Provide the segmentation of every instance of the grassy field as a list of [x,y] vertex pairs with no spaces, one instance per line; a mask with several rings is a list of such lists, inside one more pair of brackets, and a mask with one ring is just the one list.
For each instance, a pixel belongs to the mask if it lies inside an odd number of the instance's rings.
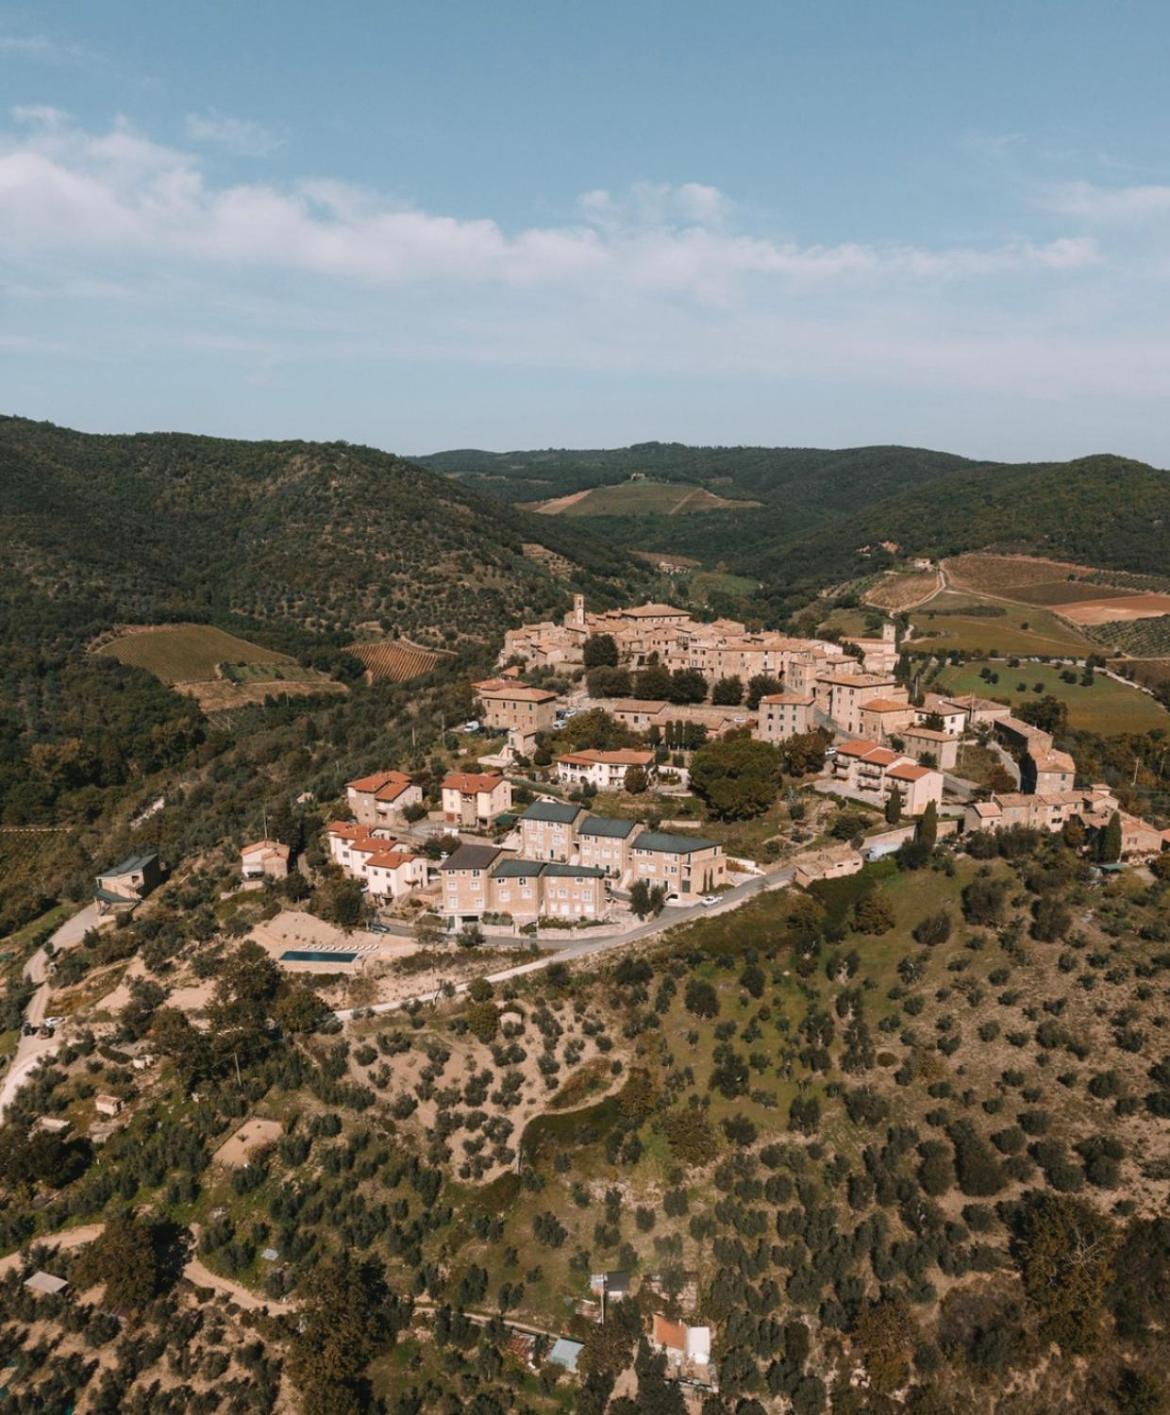
[[1061,678],[1059,669],[1050,665],[1027,663],[1013,669],[1000,659],[989,664],[1000,679],[991,685],[979,676],[982,664],[967,664],[960,668],[946,668],[940,676],[937,686],[953,693],[974,693],[1011,702],[1014,706],[1048,694],[1069,705],[1069,726],[1106,735],[1117,735],[1170,727],[1170,713],[1156,701],[1139,690],[1098,673],[1092,688],[1066,683]]
[[167,683],[210,681],[216,679],[216,665],[220,663],[241,664],[278,664],[297,667],[288,656],[249,642],[210,625],[187,624],[131,631],[103,646],[99,652],[113,656],[126,664],[144,669]]
[[[945,591],[911,615],[914,632],[913,644],[945,652],[956,649],[969,653],[1039,655],[1065,654],[1083,658],[1096,649],[1094,642],[1044,608],[1018,605],[998,604],[977,595]],[[1006,611],[1002,613],[969,612],[987,608]]]
[[688,514],[711,511],[744,509],[761,503],[753,501],[732,501],[692,484],[668,482],[639,481],[592,488],[585,495],[559,498],[552,502],[535,503],[529,508],[543,513],[575,517],[665,515]]

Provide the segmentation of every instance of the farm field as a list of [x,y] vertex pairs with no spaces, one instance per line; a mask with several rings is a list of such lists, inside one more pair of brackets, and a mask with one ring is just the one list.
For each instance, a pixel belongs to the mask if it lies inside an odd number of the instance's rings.
[[943,652],[956,649],[969,653],[1039,655],[1069,655],[1084,658],[1098,647],[1084,633],[1060,619],[1049,610],[1037,607],[997,603],[977,595],[945,591],[911,614],[914,636],[911,643]]
[[1081,601],[1058,606],[1058,611],[1077,623],[1093,626],[1099,626],[1161,618],[1165,619],[1170,612],[1170,596],[1165,594],[1145,593],[1134,595],[1114,596]]
[[281,664],[297,667],[288,656],[244,640],[211,625],[184,624],[130,629],[97,651],[115,657],[127,665],[142,668],[169,684],[186,683],[215,680],[217,664]]
[[934,592],[940,583],[938,574],[932,571],[887,574],[877,580],[863,595],[864,601],[872,606],[895,613],[915,605]]
[[550,515],[581,516],[606,516],[671,515],[744,509],[761,504],[750,500],[730,500],[698,486],[681,483],[643,481],[591,488],[547,501],[526,504],[523,508]]
[[394,640],[349,644],[346,650],[364,663],[371,681],[404,682],[421,676],[433,670],[445,655],[437,651]]
[[[954,587],[999,597],[1014,598],[1016,591],[1039,585],[1085,580],[1087,576],[1099,573],[1094,567],[1039,557],[1005,555],[983,552],[972,552],[953,557],[943,563],[949,581]],[[1098,594],[1108,587],[1094,586]]]
[[1091,688],[1064,682],[1057,666],[1029,662],[1010,669],[1005,660],[993,660],[989,665],[998,676],[998,682],[990,684],[980,676],[981,662],[945,669],[937,681],[937,686],[955,694],[972,693],[1008,702],[1014,706],[1049,695],[1068,705],[1070,727],[1107,735],[1120,735],[1170,727],[1170,713],[1154,699],[1139,690],[1098,673]]

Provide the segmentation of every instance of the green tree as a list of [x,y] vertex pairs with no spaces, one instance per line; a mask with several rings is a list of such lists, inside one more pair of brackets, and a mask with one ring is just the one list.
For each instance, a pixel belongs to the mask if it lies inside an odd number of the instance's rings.
[[626,770],[623,783],[624,789],[628,794],[637,795],[644,794],[648,787],[648,778],[645,769],[637,765],[632,765]]
[[781,691],[781,685],[779,680],[770,674],[757,674],[750,678],[747,687],[746,705],[749,710],[754,712],[758,707],[762,697],[772,695]]
[[894,927],[896,920],[895,912],[886,897],[877,890],[871,890],[856,900],[853,909],[853,925],[860,932],[873,935],[884,934]]
[[1092,1352],[1102,1340],[1106,1296],[1112,1281],[1116,1234],[1111,1221],[1084,1202],[1063,1195],[1032,1194],[1021,1208],[1012,1249],[1027,1296],[1039,1315],[1042,1335],[1061,1346],[1065,1352],[1078,1355]]
[[104,1306],[115,1311],[139,1312],[159,1294],[163,1285],[164,1269],[160,1259],[154,1225],[147,1219],[129,1212],[116,1215],[107,1222],[101,1234],[83,1250],[79,1263],[78,1287],[104,1285]]
[[1104,829],[1098,836],[1098,859],[1103,863],[1115,863],[1121,859],[1123,841],[1120,814],[1115,811]]
[[725,820],[745,819],[763,814],[774,802],[781,783],[780,754],[772,744],[754,740],[746,734],[735,734],[710,743],[696,751],[691,761],[690,780],[692,789],[704,801],[714,817]]
[[933,849],[937,840],[938,830],[938,813],[935,801],[931,799],[917,821],[915,828],[915,840]]
[[887,824],[895,826],[902,820],[903,802],[902,794],[899,788],[895,786],[891,791],[885,802],[884,817]]
[[616,641],[611,634],[596,634],[587,637],[583,650],[583,663],[586,670],[602,667],[616,668],[619,661]]
[[318,1403],[329,1391],[349,1400],[357,1394],[367,1366],[388,1336],[386,1291],[379,1267],[348,1249],[319,1261],[303,1285],[301,1310],[289,1353],[289,1373],[305,1398],[306,1406]]
[[329,1007],[319,995],[308,986],[298,984],[290,987],[277,1000],[274,1007],[274,1018],[283,1031],[290,1033],[309,1033],[314,1031],[331,1015]]
[[712,703],[716,705],[737,706],[741,704],[743,697],[743,687],[742,680],[737,676],[732,675],[719,678],[714,685],[712,692]]

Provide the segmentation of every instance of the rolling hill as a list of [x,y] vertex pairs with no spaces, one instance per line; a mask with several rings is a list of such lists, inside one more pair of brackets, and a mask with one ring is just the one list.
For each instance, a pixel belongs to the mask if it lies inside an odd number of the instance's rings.
[[729,499],[754,499],[762,506],[710,516],[581,516],[589,496],[574,505],[575,520],[601,532],[610,543],[689,556],[764,581],[774,602],[848,578],[882,561],[882,551],[858,552],[889,540],[908,553],[937,555],[990,546],[1072,558],[1116,569],[1158,573],[1170,559],[1170,475],[1144,464],[1105,454],[1062,463],[1016,464],[978,462],[929,449],[878,446],[836,450],[736,447],[721,448],[652,443],[610,451],[448,452],[421,459],[427,465],[489,495],[516,501],[569,496],[591,487],[607,488],[601,507],[612,508],[614,484],[627,484],[631,474],[692,484]]
[[0,418],[0,531],[7,553],[0,571],[0,643],[37,652],[76,645],[110,624],[200,620],[268,629],[274,648],[302,648],[310,642],[345,644],[360,624],[379,624],[384,633],[450,645],[469,639],[491,640],[509,620],[546,613],[566,600],[565,580],[524,546],[542,547],[568,563],[571,581],[600,599],[614,599],[642,574],[635,562],[576,527],[527,514],[384,452],[343,443],[249,442],[173,434],[95,436],[17,418]]

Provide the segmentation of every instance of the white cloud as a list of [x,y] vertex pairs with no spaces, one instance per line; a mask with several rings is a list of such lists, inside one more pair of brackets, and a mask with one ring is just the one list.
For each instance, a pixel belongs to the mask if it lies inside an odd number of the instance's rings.
[[213,109],[203,113],[189,113],[186,118],[185,129],[187,137],[193,142],[220,148],[235,156],[259,158],[271,155],[282,145],[283,140],[267,126],[253,120],[229,116]]
[[1049,186],[1043,189],[1041,201],[1047,208],[1060,214],[1100,223],[1137,223],[1170,213],[1170,185],[1148,184],[1120,186],[1104,186],[1082,181]]
[[[24,108],[14,113],[22,131],[0,142],[0,234],[9,248],[80,249],[155,261],[166,259],[301,271],[322,276],[397,287],[414,282],[489,283],[520,287],[559,286],[596,291],[599,285],[726,303],[751,281],[794,290],[837,283],[878,286],[898,282],[960,281],[1020,272],[1071,272],[1097,263],[1100,251],[1089,237],[1065,237],[1043,244],[1015,241],[984,247],[879,246],[865,243],[803,244],[734,230],[735,208],[717,188],[702,183],[639,184],[620,198],[601,190],[580,198],[581,222],[507,232],[489,217],[463,219],[404,207],[363,189],[328,179],[281,186],[258,183],[214,185],[193,153],[154,142],[121,119],[107,132],[92,134],[73,126],[55,109]],[[230,120],[217,118],[222,133],[239,134]]]
[[0,55],[58,65],[76,66],[90,63],[96,57],[83,46],[42,34],[0,34]]

